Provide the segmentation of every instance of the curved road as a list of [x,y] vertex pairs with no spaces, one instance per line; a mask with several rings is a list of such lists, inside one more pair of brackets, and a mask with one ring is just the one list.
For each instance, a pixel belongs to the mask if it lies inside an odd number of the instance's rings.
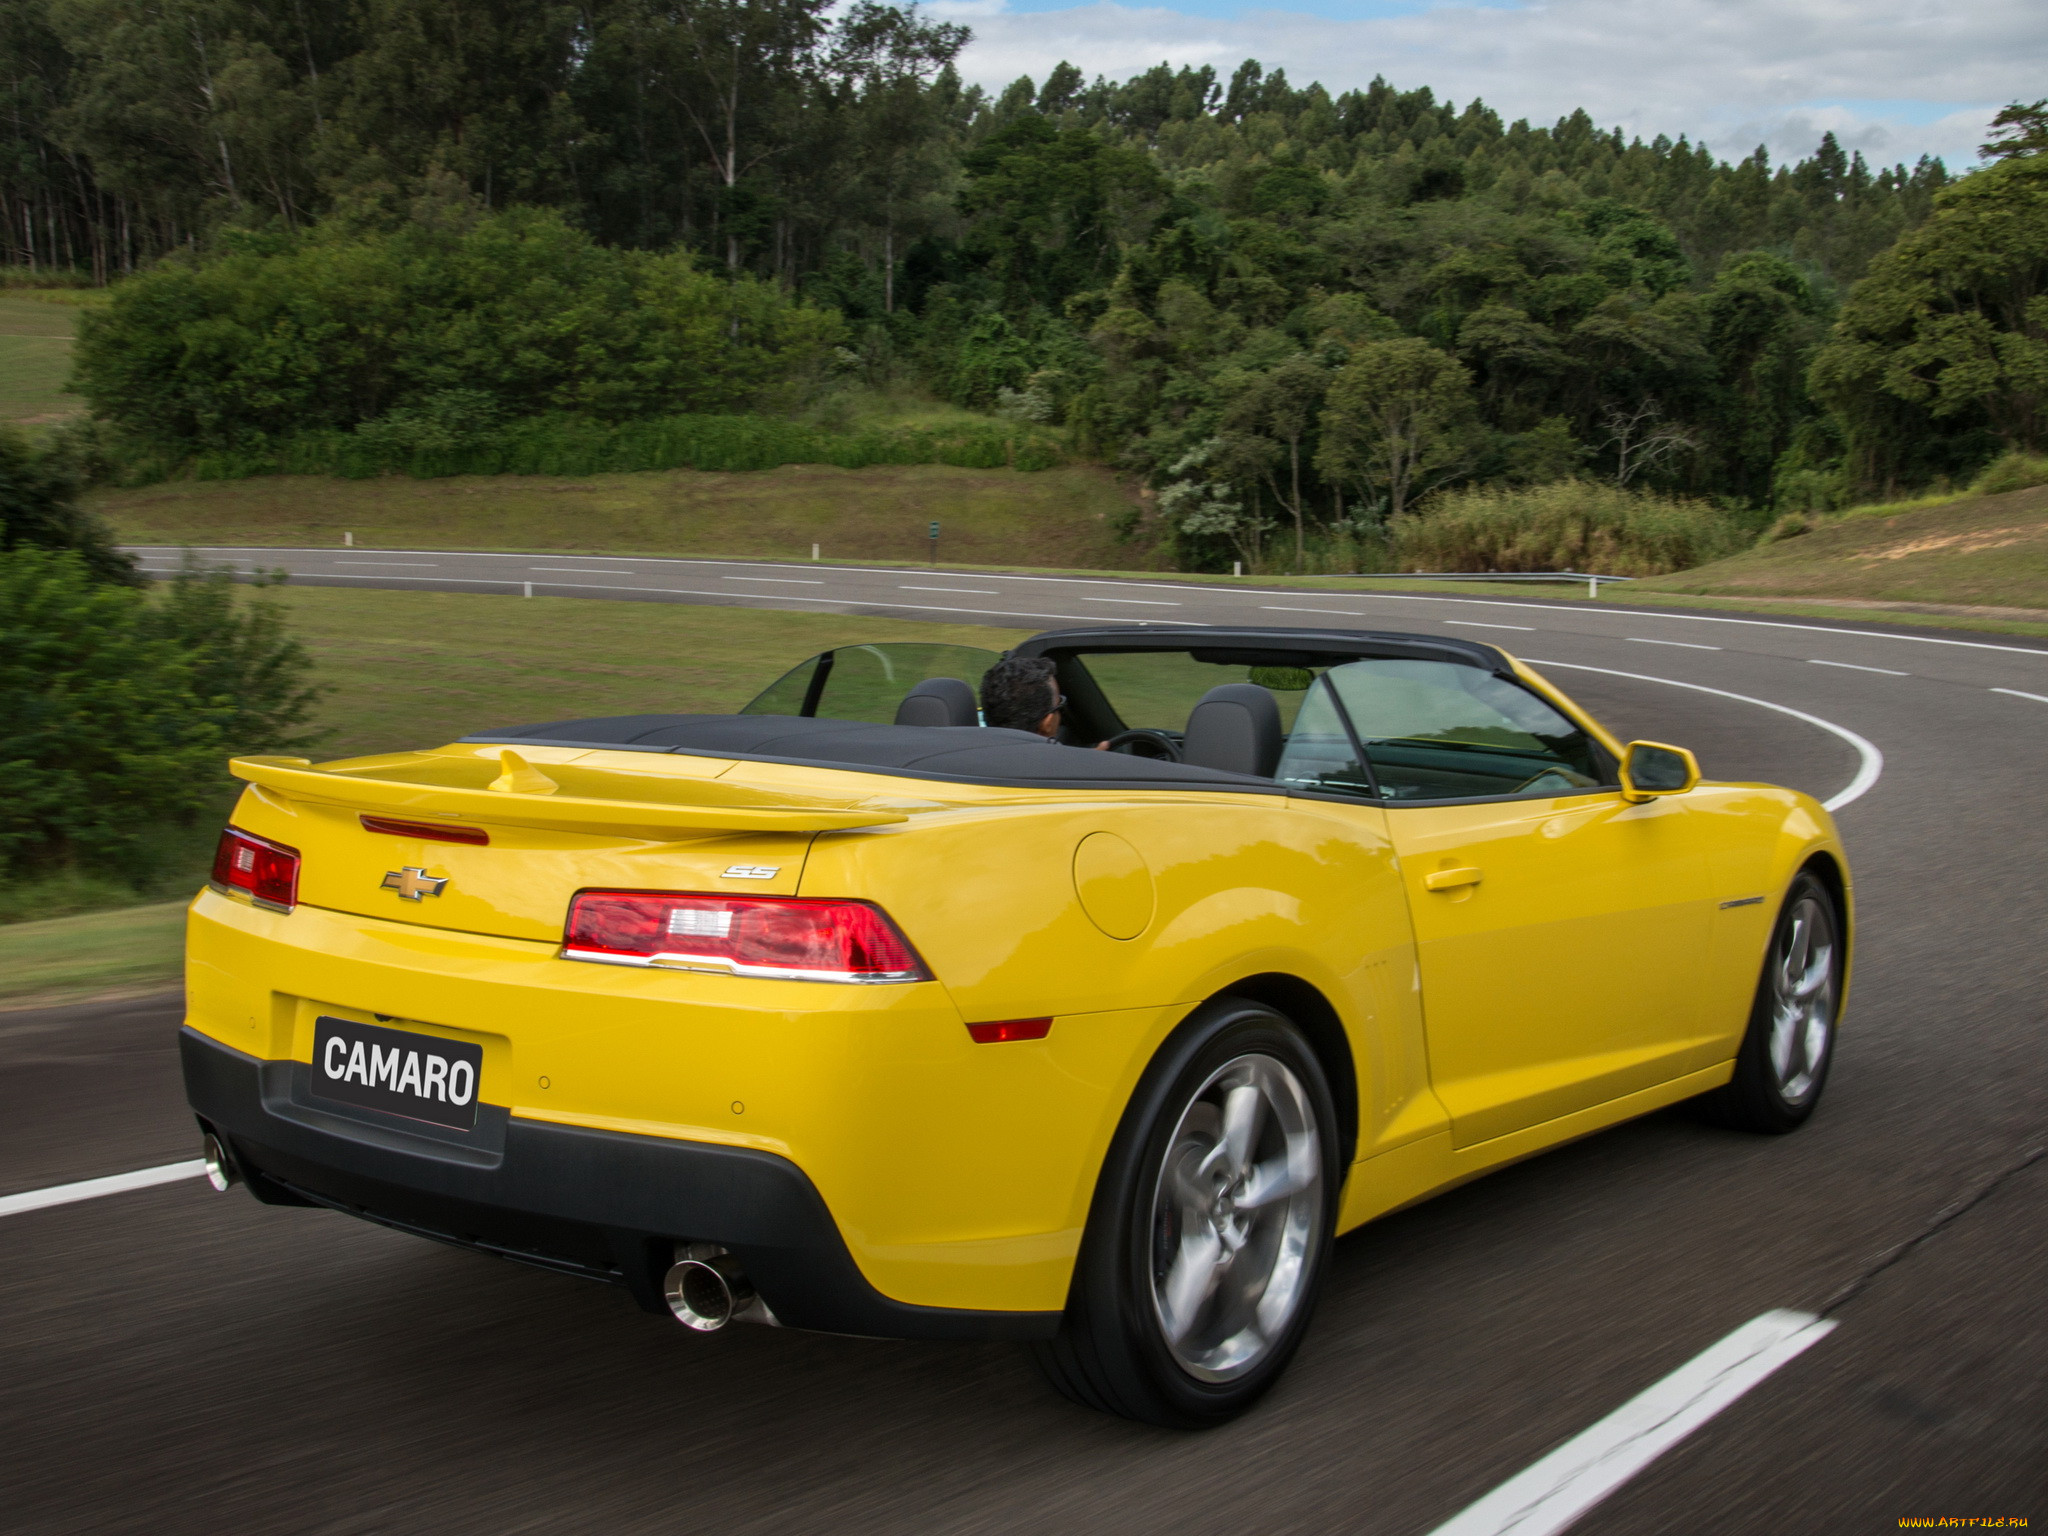
[[[2048,646],[1982,635],[1494,598],[1472,598],[639,559],[269,550],[208,551],[330,582],[650,600],[740,603],[1047,626],[1078,621],[1353,624],[1484,638],[1535,661],[1621,733],[1694,745],[1710,776],[1788,781],[1837,804],[1862,900],[1858,975],[1827,1104],[1805,1131],[1777,1140],[1714,1131],[1668,1111],[1536,1159],[1348,1236],[1308,1345],[1276,1395],[1239,1424],[1199,1437],[1101,1419],[1054,1398],[1017,1350],[864,1341],[738,1328],[705,1339],[634,1311],[622,1293],[462,1254],[318,1211],[268,1210],[187,1181],[3,1217],[7,1525],[33,1531],[721,1532],[1426,1533],[1756,1315],[1778,1307],[1825,1313],[1836,1329],[1628,1483],[1572,1528],[1589,1534],[1893,1531],[1903,1517],[2048,1517],[2048,1074],[2043,999],[2048,996]],[[0,1015],[0,1196],[192,1157],[177,1079],[170,999]]]

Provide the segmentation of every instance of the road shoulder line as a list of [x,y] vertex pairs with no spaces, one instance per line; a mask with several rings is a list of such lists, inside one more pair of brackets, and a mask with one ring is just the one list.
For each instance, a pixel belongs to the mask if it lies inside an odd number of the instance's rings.
[[0,1197],[0,1217],[12,1215],[205,1176],[206,1166],[202,1159],[181,1162]]
[[1837,1322],[1799,1311],[1773,1310],[1748,1322],[1435,1529],[1430,1536],[1550,1536],[1564,1529],[1671,1448],[1832,1331]]

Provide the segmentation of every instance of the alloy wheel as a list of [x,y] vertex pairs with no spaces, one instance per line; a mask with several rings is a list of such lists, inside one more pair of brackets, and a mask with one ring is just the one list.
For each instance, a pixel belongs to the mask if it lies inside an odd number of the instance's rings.
[[1810,891],[1800,895],[1781,923],[1769,972],[1770,996],[1769,1057],[1775,1089],[1788,1106],[1801,1106],[1816,1090],[1826,1062],[1836,1015],[1838,986],[1836,961],[1837,941],[1834,916],[1825,900]]
[[1284,1335],[1307,1294],[1311,1258],[1322,1238],[1325,1210],[1320,1136],[1312,1101],[1294,1072],[1272,1055],[1246,1053],[1212,1072],[1184,1107],[1161,1161],[1152,1202],[1151,1296],[1161,1332],[1176,1363],[1197,1380],[1225,1383],[1254,1369]]

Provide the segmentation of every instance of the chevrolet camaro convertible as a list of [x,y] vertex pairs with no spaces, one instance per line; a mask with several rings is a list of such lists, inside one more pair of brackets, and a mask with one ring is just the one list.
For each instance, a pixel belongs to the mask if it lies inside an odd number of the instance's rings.
[[214,1182],[624,1287],[642,1306],[706,1330],[736,1319],[873,1337],[1030,1340],[1053,1384],[1079,1402],[1169,1427],[1221,1423],[1269,1387],[1300,1343],[1337,1235],[1501,1165],[1684,1099],[1727,1126],[1783,1133],[1809,1117],[1823,1088],[1846,981],[1850,876],[1829,815],[1806,795],[1762,784],[1704,783],[1684,750],[1616,740],[1524,663],[1476,642],[1356,630],[1160,628],[1046,632],[1017,649],[1056,663],[1065,741],[980,725],[973,692],[993,653],[929,644],[843,647],[798,666],[737,715],[653,714],[521,726],[426,750],[342,761],[238,759],[246,787],[191,916],[184,1070]]

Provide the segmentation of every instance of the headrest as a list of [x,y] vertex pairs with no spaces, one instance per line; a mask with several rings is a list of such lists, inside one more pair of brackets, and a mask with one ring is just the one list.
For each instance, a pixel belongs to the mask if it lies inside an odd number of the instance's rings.
[[1189,715],[1182,750],[1183,762],[1196,766],[1270,778],[1278,763],[1284,740],[1277,701],[1267,689],[1246,682],[1216,686],[1203,696]]
[[962,680],[951,678],[932,678],[918,684],[899,704],[894,720],[897,725],[937,727],[973,727],[981,723],[974,691]]

